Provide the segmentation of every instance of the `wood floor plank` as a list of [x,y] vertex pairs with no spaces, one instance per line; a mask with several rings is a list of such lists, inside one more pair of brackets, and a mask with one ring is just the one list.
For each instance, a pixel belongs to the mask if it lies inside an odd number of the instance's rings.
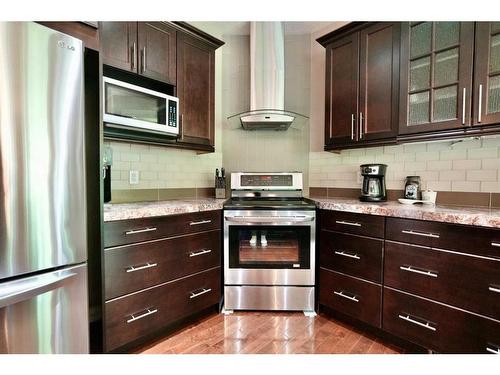
[[350,326],[345,323],[334,320],[326,315],[321,314],[315,317],[306,317],[302,313],[290,312],[236,312],[230,315],[216,314],[204,318],[136,352],[146,354],[310,354],[321,353],[325,354],[346,353],[362,354],[366,353],[389,354],[402,353],[401,349],[390,344],[386,344],[374,337]]

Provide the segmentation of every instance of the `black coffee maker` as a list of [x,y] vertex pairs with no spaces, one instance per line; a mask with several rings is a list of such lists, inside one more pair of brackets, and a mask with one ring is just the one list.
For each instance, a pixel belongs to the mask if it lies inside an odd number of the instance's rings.
[[360,166],[361,174],[363,177],[360,200],[366,202],[381,202],[387,200],[386,192],[385,177],[387,165],[383,164],[364,164]]

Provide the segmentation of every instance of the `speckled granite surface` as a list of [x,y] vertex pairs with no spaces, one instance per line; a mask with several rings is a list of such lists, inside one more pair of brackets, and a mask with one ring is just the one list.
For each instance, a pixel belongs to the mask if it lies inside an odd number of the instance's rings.
[[218,210],[223,208],[224,199],[206,198],[190,199],[173,200],[154,202],[145,202],[129,203],[107,204],[104,205],[104,222],[130,219],[178,214],[202,211]]
[[470,225],[500,228],[500,209],[477,208],[450,206],[437,206],[417,204],[411,205],[403,205],[396,201],[391,201],[380,203],[365,203],[355,199],[335,198],[309,198],[317,202],[317,206],[321,209],[351,212],[405,218]]

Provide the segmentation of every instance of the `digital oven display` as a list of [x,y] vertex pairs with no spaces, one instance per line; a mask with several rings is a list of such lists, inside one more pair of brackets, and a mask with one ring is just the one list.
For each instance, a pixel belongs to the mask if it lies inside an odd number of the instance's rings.
[[242,175],[241,178],[240,185],[243,187],[252,187],[256,186],[260,187],[277,186],[293,186],[293,180],[292,175],[266,175]]

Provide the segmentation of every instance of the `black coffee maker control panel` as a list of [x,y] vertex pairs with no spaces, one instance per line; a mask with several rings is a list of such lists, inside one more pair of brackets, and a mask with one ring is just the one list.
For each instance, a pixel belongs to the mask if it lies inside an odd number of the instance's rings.
[[387,165],[383,164],[371,164],[369,165],[361,165],[360,168],[361,173],[363,176],[368,175],[377,175],[384,176],[386,171]]

